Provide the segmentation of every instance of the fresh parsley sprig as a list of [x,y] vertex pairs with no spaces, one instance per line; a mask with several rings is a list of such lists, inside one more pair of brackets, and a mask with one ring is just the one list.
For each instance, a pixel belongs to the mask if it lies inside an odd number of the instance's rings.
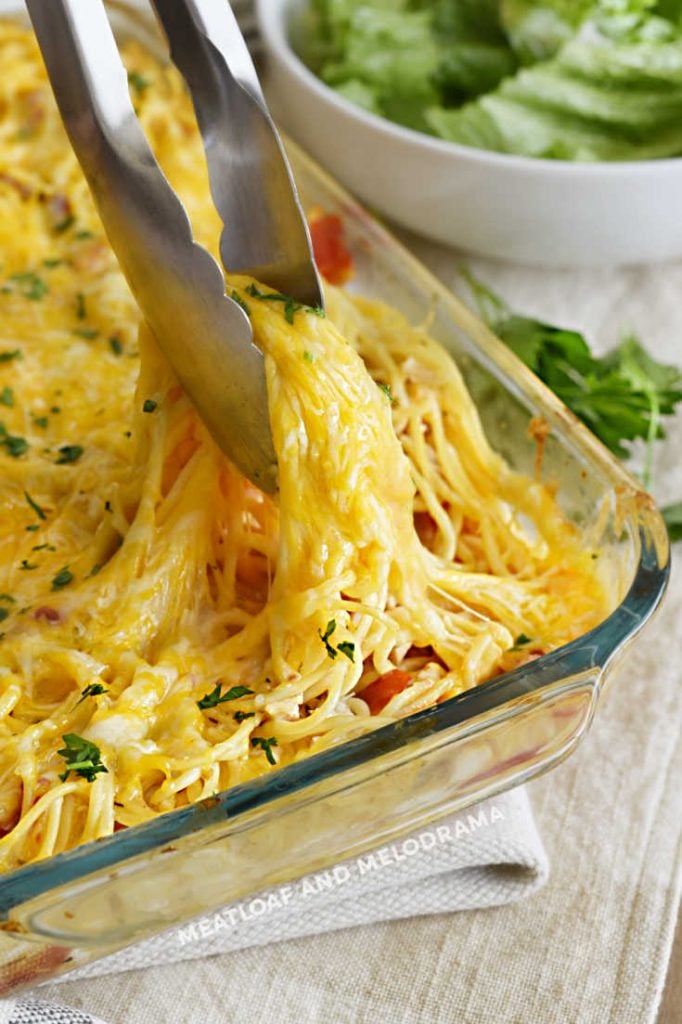
[[327,624],[324,632],[318,629],[318,634],[325,647],[327,655],[331,660],[335,660],[338,653],[342,653],[352,662],[354,662],[355,650],[355,644],[351,641],[343,641],[334,648],[329,641],[336,629],[336,619],[330,619]]
[[[480,314],[495,332],[515,353],[600,439],[618,458],[625,459],[631,455],[630,444],[638,438],[645,442],[645,459],[642,477],[645,487],[651,487],[653,452],[656,441],[665,437],[662,420],[674,413],[682,398],[682,373],[678,368],[657,362],[649,355],[636,337],[629,336],[603,358],[594,357],[580,332],[556,327],[529,317],[514,314],[502,299],[464,268],[462,272],[475,298]],[[682,503],[676,503],[662,510],[672,541],[682,540]]]
[[213,708],[222,703],[238,699],[245,696],[253,694],[254,691],[242,685],[237,685],[232,687],[224,693],[222,691],[222,682],[217,682],[213,690],[206,694],[197,702],[197,706],[202,710]]
[[101,761],[101,754],[97,745],[76,734],[71,733],[61,736],[66,746],[56,752],[64,759],[67,766],[65,772],[58,776],[62,781],[66,781],[70,773],[74,773],[92,782],[98,773],[109,771]]

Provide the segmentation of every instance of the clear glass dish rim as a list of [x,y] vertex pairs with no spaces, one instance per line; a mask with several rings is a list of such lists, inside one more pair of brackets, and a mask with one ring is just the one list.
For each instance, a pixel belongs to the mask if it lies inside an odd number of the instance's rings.
[[630,496],[622,529],[628,529],[639,558],[631,584],[622,601],[601,624],[578,639],[528,664],[439,704],[357,738],[183,808],[161,814],[153,820],[0,875],[0,920],[16,906],[58,887],[145,854],[222,822],[236,823],[237,816],[251,812],[392,752],[501,708],[505,704],[591,670],[603,674],[618,653],[640,631],[661,602],[670,574],[670,548],[666,527],[650,496],[639,483],[494,334],[450,291],[313,160],[289,139],[285,141],[295,166],[300,165],[342,207],[362,222],[374,244],[389,249],[425,294],[437,298],[484,357],[483,361],[508,390],[522,394],[529,405],[535,406],[566,443],[604,473],[614,486]]

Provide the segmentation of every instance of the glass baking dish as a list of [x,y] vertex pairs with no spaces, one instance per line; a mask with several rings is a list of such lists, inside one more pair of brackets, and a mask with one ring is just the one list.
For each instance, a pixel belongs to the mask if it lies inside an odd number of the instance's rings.
[[[341,215],[355,263],[354,289],[388,302],[416,322],[430,317],[431,333],[454,355],[476,400],[490,440],[515,468],[532,474],[537,450],[527,428],[531,417],[542,416],[551,427],[544,463],[565,513],[602,552],[598,563],[613,597],[611,614],[596,628],[575,641],[493,681],[398,722],[208,799],[0,877],[0,995],[74,968],[224,904],[328,866],[532,778],[561,762],[577,745],[590,723],[607,677],[661,600],[670,570],[666,529],[649,496],[601,445],[465,306],[449,293],[378,224],[293,144],[289,152],[303,203]],[[112,21],[122,35],[133,33],[148,45],[159,45],[150,16],[135,3],[111,2]],[[21,15],[22,4],[0,0],[0,15]]]

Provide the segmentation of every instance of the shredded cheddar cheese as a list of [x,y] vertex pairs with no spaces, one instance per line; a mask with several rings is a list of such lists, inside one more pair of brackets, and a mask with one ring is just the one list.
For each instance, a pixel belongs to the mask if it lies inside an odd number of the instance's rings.
[[[9,869],[141,822],[292,762],[463,691],[585,632],[605,616],[608,602],[577,531],[564,520],[549,488],[515,473],[490,448],[456,366],[442,349],[394,310],[327,286],[327,316],[267,299],[257,281],[230,275],[228,283],[250,314],[256,341],[265,352],[271,420],[279,467],[280,493],[275,501],[240,476],[213,443],[149,335],[102,232],[90,195],[62,129],[33,38],[25,29],[2,23],[0,46],[0,634],[0,868]],[[132,44],[125,51],[134,99],[155,153],[188,208],[198,241],[215,251],[220,226],[211,204],[200,137],[178,75]]]

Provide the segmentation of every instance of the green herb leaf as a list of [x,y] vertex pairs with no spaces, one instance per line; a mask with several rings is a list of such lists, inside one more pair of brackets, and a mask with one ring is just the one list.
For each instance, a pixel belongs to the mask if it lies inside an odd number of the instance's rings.
[[101,754],[97,745],[76,734],[70,733],[61,736],[66,746],[56,752],[64,759],[67,766],[66,771],[58,776],[62,781],[66,781],[70,773],[74,773],[92,782],[97,774],[102,772],[106,773],[108,769],[101,763]]
[[21,349],[16,349],[14,350],[8,350],[0,352],[0,364],[23,358],[23,353]]
[[78,328],[73,331],[73,334],[86,340],[95,340],[99,335],[99,330],[92,328]]
[[236,722],[240,723],[247,719],[255,716],[255,712],[246,712],[239,710],[234,713],[233,717]]
[[120,356],[122,354],[123,348],[121,340],[116,336],[112,336],[108,339],[110,347],[112,351],[116,356]]
[[313,364],[315,360],[314,354],[310,350],[305,350],[303,354],[303,360],[309,364]]
[[86,686],[83,690],[80,698],[75,706],[77,706],[88,697],[104,694],[109,690],[100,683],[93,683]]
[[28,449],[29,445],[25,438],[17,436],[10,435],[7,431],[3,423],[0,423],[0,445],[4,446],[8,454],[13,457],[17,458],[24,454]]
[[81,292],[76,293],[76,315],[78,319],[85,319],[86,315],[86,303],[84,294]]
[[355,647],[355,643],[348,641],[343,641],[337,645],[337,650],[346,656],[350,661],[354,663]]
[[318,634],[325,647],[328,657],[333,661],[337,656],[337,651],[329,642],[330,637],[332,636],[336,628],[336,622],[334,618],[328,621],[324,633],[318,629]]
[[8,609],[1,607],[0,608],[0,622],[1,622],[5,621],[8,617],[10,613]]
[[128,73],[128,82],[138,97],[142,97],[146,91],[150,84],[149,80],[143,76],[140,72],[134,70]]
[[57,465],[67,464],[75,462],[82,456],[84,449],[79,445],[65,445],[58,449],[60,454],[56,462]]
[[252,737],[251,740],[251,745],[254,747],[260,747],[265,753],[268,761],[271,765],[275,765],[277,763],[271,748],[278,745],[276,738]]
[[157,409],[158,403],[152,399],[149,398],[144,401],[142,409],[143,413],[153,413]]
[[47,416],[41,415],[43,416],[34,416],[33,421],[36,426],[42,429],[47,429],[49,422]]
[[12,604],[16,604],[16,600],[12,595],[5,593],[0,593],[0,602],[3,602]]
[[378,387],[382,390],[388,399],[392,404],[393,398],[390,385],[381,382],[377,382]]
[[40,301],[49,290],[46,281],[34,272],[12,274],[9,280],[15,283],[19,294],[26,299],[33,301]]
[[31,564],[27,559],[23,559],[20,564],[19,569],[22,571],[30,571],[34,570],[38,568],[38,564]]
[[28,504],[38,517],[39,519],[44,520],[47,518],[45,512],[41,506],[35,501],[27,491],[24,491],[24,496]]
[[222,685],[219,681],[213,690],[197,701],[197,706],[202,710],[212,708],[222,703],[238,699],[245,696],[253,694],[254,691],[246,687],[239,685],[233,686],[223,694],[222,691]]
[[246,302],[243,300],[237,291],[233,289],[230,296],[232,300],[236,302],[244,311],[247,315],[250,315],[250,309]]
[[73,226],[75,222],[75,217],[72,215],[68,215],[60,221],[54,225],[54,229],[55,233],[63,233]]
[[71,583],[74,578],[73,573],[66,567],[64,567],[56,574],[52,581],[51,588],[52,591],[56,591],[62,589],[66,586]]
[[0,404],[1,404],[7,407],[14,407],[14,393],[12,387],[6,386],[0,390]]
[[677,404],[682,402],[682,373],[674,367],[659,363],[649,356],[636,338],[630,336],[603,358],[594,358],[582,334],[511,313],[500,298],[465,270],[464,275],[473,291],[481,314],[496,333],[516,354],[610,450],[622,459],[630,456],[629,444],[640,437],[647,443],[647,458],[644,474],[645,484],[650,484],[652,446],[656,440],[663,437],[662,418],[673,413]]

